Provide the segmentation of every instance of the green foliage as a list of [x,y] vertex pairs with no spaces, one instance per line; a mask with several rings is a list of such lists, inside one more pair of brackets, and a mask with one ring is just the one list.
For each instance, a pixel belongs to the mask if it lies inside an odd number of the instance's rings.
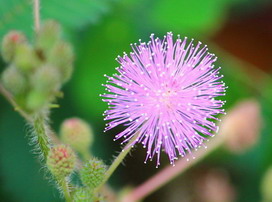
[[77,102],[75,102],[75,106],[81,113],[91,117],[94,122],[101,125],[102,115],[103,112],[106,108],[106,104],[102,102],[99,94],[104,93],[104,88],[100,85],[106,81],[104,74],[110,75],[115,72],[115,67],[120,65],[114,60],[118,55],[123,53],[123,51],[130,51],[130,47],[129,44],[139,39],[135,36],[134,25],[129,23],[129,19],[126,19],[126,16],[119,15],[117,16],[111,16],[104,20],[104,23],[97,26],[95,30],[91,28],[87,30],[80,36],[81,40],[78,44],[77,61],[74,75],[70,83],[72,96],[77,98]]
[[215,31],[219,28],[226,16],[227,12],[223,9],[231,1],[223,0],[208,0],[204,1],[194,0],[189,1],[171,0],[163,0],[159,1],[153,1],[152,9],[148,17],[150,19],[150,23],[157,27],[164,30],[171,31],[176,31],[183,34],[193,34],[198,32],[207,34]]
[[[58,21],[66,27],[73,29],[77,29],[81,28],[87,24],[97,22],[101,14],[101,13],[105,13],[108,9],[109,5],[113,0],[52,0],[41,1],[41,15],[42,19],[54,19]],[[4,0],[0,2],[0,39],[8,31],[11,29],[16,29],[21,30],[29,36],[32,36],[33,32],[33,26],[30,25],[34,23],[33,22],[32,1],[28,0]]]

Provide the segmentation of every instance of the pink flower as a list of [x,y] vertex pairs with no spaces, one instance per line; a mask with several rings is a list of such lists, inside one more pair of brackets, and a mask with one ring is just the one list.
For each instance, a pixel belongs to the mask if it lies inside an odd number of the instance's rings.
[[214,98],[225,95],[225,87],[224,82],[220,81],[223,76],[219,74],[219,68],[215,68],[213,64],[216,60],[215,54],[207,53],[207,46],[201,47],[201,41],[194,47],[192,39],[187,46],[187,38],[181,40],[179,35],[177,40],[173,43],[173,35],[170,31],[162,40],[151,35],[151,41],[144,43],[140,41],[139,45],[135,44],[131,46],[133,50],[129,55],[126,54],[122,57],[118,56],[117,60],[121,65],[117,70],[120,74],[114,74],[112,78],[108,76],[108,84],[104,85],[109,93],[102,95],[105,99],[102,100],[109,103],[109,109],[105,111],[105,120],[112,120],[107,124],[106,131],[118,125],[122,124],[126,126],[126,129],[115,136],[115,140],[123,138],[123,143],[128,141],[137,134],[136,140],[130,145],[132,146],[137,143],[142,143],[144,148],[147,148],[147,156],[145,162],[148,159],[152,160],[154,156],[157,156],[157,167],[160,163],[160,151],[164,150],[167,154],[172,165],[179,155],[183,157],[194,149],[200,147],[209,136],[213,136],[212,132],[219,130],[212,120],[217,120],[216,115],[225,112],[221,108],[225,102]]

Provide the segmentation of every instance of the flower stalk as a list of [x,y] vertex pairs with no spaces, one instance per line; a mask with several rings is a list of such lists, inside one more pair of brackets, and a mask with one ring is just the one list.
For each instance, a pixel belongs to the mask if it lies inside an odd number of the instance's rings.
[[127,144],[125,147],[119,154],[113,162],[105,174],[104,178],[102,182],[95,190],[96,194],[98,192],[109,179],[114,172],[117,168],[123,161],[126,156],[130,151],[132,147],[131,145],[134,143],[137,138],[138,138],[139,134],[137,131],[136,133]]
[[37,118],[34,119],[33,126],[35,132],[37,136],[37,142],[39,146],[39,148],[42,154],[44,160],[45,158],[46,160],[49,151],[50,149],[50,141],[48,135],[45,119],[42,115],[38,115]]
[[64,197],[66,201],[67,202],[72,202],[72,199],[70,193],[68,184],[66,179],[63,179],[59,181],[60,186],[62,190]]
[[191,167],[199,162],[207,156],[212,152],[218,148],[223,144],[225,139],[224,136],[219,134],[215,137],[211,141],[207,143],[207,147],[202,147],[192,155],[194,155],[195,159],[190,160],[186,160],[185,158],[179,159],[175,164],[175,166],[170,165],[165,168],[146,181],[142,184],[132,190],[122,197],[121,202],[134,202],[139,201],[157,190],[169,182],[177,176],[183,173]]
[[33,2],[34,6],[33,4],[34,21],[35,31],[37,33],[39,31],[40,27],[40,0],[34,0]]

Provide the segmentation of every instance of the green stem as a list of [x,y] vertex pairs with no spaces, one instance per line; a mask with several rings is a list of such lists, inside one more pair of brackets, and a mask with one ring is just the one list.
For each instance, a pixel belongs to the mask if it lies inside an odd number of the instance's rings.
[[139,134],[140,133],[136,133],[127,144],[123,150],[119,154],[113,162],[107,171],[101,184],[96,188],[94,192],[98,192],[108,180],[114,172],[116,169],[122,162],[126,156],[130,151],[131,150],[131,146],[130,145],[138,138]]
[[[13,107],[15,111],[17,111],[26,121],[32,125],[34,125],[33,122],[33,118],[28,114],[21,109],[14,100],[12,95],[5,89],[1,83],[0,84],[0,92],[7,100]],[[53,143],[58,144],[60,143],[60,141],[55,132],[53,132],[53,130],[48,127],[50,126],[46,126],[48,132],[46,137],[49,136]],[[104,195],[106,195],[112,199],[117,197],[116,196],[115,193],[108,187],[104,187],[106,188],[101,191],[103,191],[107,194]],[[46,140],[41,140],[41,142],[46,142]],[[79,164],[83,164],[80,160],[79,163]],[[38,125],[42,124],[41,123],[40,124],[38,120]],[[86,154],[85,158],[88,158]],[[115,200],[110,200],[113,201]],[[88,155],[90,155],[89,153]]]
[[72,198],[71,197],[70,192],[67,181],[66,179],[61,179],[63,180],[59,180],[59,183],[61,187],[61,189],[63,193],[64,197],[66,201],[67,202],[72,202]]
[[14,100],[11,94],[3,87],[1,83],[0,84],[0,93],[9,101],[16,111],[20,113],[22,117],[24,117],[28,123],[29,122],[32,125],[37,136],[37,141],[44,158],[46,158],[50,147],[49,146],[49,140],[48,135],[53,136],[56,140],[56,136],[53,134],[47,134],[48,129],[47,129],[44,118],[42,115],[38,115],[37,117],[33,118],[28,114],[22,110],[20,108]]
[[40,27],[40,1],[38,0],[34,0],[33,3],[33,8],[34,18],[34,22],[35,32],[37,33],[39,31]]
[[0,92],[9,102],[13,107],[15,111],[17,111],[21,116],[27,120],[27,122],[31,122],[32,120],[32,119],[27,113],[22,110],[21,109],[14,100],[12,95],[11,94],[11,93],[6,90],[0,82]]
[[33,127],[35,132],[37,136],[37,142],[39,146],[39,148],[42,154],[44,159],[46,159],[49,151],[50,149],[50,143],[48,135],[46,123],[43,116],[42,115],[38,115],[34,120],[33,123]]

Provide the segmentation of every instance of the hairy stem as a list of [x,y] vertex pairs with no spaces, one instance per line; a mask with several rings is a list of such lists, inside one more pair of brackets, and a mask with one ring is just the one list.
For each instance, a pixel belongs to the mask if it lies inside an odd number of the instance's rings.
[[187,170],[194,165],[200,161],[217,148],[221,146],[224,141],[224,137],[222,135],[218,135],[212,139],[207,145],[207,148],[202,148],[192,154],[196,157],[194,160],[188,161],[187,160],[183,158],[177,161],[175,165],[175,166],[170,165],[165,168],[159,172],[142,184],[135,188],[129,192],[124,196],[122,198],[121,202],[135,202],[140,200],[144,198],[160,188],[161,187],[166,184],[180,174]]
[[39,115],[34,119],[33,123],[33,127],[37,136],[37,142],[39,146],[39,148],[42,154],[44,159],[46,159],[49,151],[50,149],[50,143],[48,135],[48,129],[46,125],[45,117],[42,116],[44,115]]
[[56,140],[56,136],[53,134],[47,134],[48,130],[45,123],[44,119],[45,118],[40,115],[35,118],[32,117],[20,108],[14,100],[11,94],[4,88],[2,84],[0,84],[0,91],[5,98],[9,101],[14,108],[21,116],[25,118],[27,122],[28,122],[32,125],[37,136],[37,142],[39,146],[44,158],[46,158],[49,151],[49,135],[54,137]]
[[33,8],[34,20],[35,32],[37,33],[39,31],[40,27],[40,0],[33,0]]
[[0,84],[0,92],[9,102],[13,107],[15,111],[17,111],[23,118],[27,120],[27,122],[32,122],[32,119],[27,113],[20,109],[20,108],[14,100],[12,95],[5,89],[1,83]]
[[[20,108],[14,100],[12,95],[5,89],[1,83],[0,84],[0,92],[13,107],[15,111],[17,111],[26,121],[32,125],[33,125],[34,122],[32,117]],[[48,130],[44,130],[42,131],[47,131],[47,136],[45,137],[49,137],[52,142],[58,144],[61,142],[54,131],[47,126],[45,128]],[[114,201],[116,197],[115,193],[108,187],[104,187],[101,191],[105,193],[106,197],[107,196]],[[36,120],[36,124],[41,125],[43,129],[45,125]],[[41,138],[41,141],[39,142],[47,142],[47,141]],[[80,165],[83,164],[80,160],[79,163]],[[45,149],[42,151],[46,150],[48,149]]]
[[128,153],[130,152],[131,148],[131,144],[138,138],[139,134],[140,133],[136,133],[127,144],[123,150],[119,154],[113,162],[107,171],[102,182],[95,190],[95,192],[98,192],[102,187],[108,180],[114,172],[116,169],[122,162]]
[[72,199],[70,193],[69,187],[66,179],[61,179],[63,180],[59,180],[59,182],[61,189],[63,193],[64,199],[65,197],[66,202],[72,202]]

